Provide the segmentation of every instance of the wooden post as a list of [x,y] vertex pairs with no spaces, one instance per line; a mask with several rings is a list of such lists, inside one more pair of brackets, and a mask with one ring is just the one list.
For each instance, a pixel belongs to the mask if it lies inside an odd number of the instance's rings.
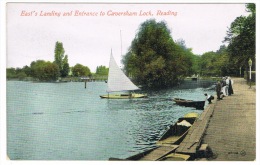
[[85,79],[85,90],[86,88],[87,81]]

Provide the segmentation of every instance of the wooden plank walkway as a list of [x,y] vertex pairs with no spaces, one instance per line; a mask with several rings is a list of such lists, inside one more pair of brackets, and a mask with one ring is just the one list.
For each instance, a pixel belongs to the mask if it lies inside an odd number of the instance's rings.
[[207,143],[213,152],[214,154],[214,159],[210,159],[208,160],[221,161],[256,161],[256,90],[254,85],[250,90],[246,82],[243,78],[233,78],[234,83],[233,87],[234,91],[234,95],[229,96],[220,101],[216,101],[213,115],[211,119],[205,135],[203,138],[203,143]]
[[197,150],[201,143],[202,138],[205,132],[209,122],[209,120],[212,115],[214,108],[216,100],[216,98],[215,96],[215,100],[212,101],[212,104],[209,104],[206,108],[202,113],[199,118],[194,123],[189,132],[182,142],[180,144],[177,150],[176,149],[176,153],[184,154],[188,154],[193,155],[191,154],[196,154]]
[[157,148],[148,154],[144,156],[144,157],[139,160],[144,161],[155,161],[172,152],[178,148],[178,145],[174,145],[170,146],[161,146]]
[[207,144],[213,152],[214,156],[209,159],[200,159],[203,160],[230,161],[254,161],[256,158],[256,93],[255,87],[250,89],[246,82],[243,78],[234,78],[234,83],[233,87],[234,91],[234,95],[226,97],[225,96],[223,100],[219,101],[214,100],[213,104],[209,105],[204,111],[201,115],[199,119],[195,122],[190,131],[178,148],[177,147],[176,153],[195,155],[202,142]]

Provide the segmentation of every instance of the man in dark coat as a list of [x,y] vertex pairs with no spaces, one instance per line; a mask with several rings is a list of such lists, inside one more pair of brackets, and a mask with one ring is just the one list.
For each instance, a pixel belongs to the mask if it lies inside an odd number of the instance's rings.
[[217,97],[218,100],[222,99],[221,96],[221,91],[222,87],[220,81],[218,81],[216,85],[216,89]]
[[228,94],[230,95],[234,94],[232,85],[233,83],[233,82],[230,77],[228,77],[229,81],[229,83]]

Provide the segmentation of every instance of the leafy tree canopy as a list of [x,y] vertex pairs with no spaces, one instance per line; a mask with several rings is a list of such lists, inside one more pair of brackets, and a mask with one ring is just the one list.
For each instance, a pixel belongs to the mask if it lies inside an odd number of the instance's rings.
[[137,83],[150,88],[161,88],[171,86],[177,83],[178,80],[192,73],[191,66],[192,64],[192,59],[183,48],[174,42],[171,36],[170,31],[167,26],[166,22],[162,21],[160,22],[156,22],[155,19],[150,19],[141,24],[129,50],[123,58],[124,69],[128,75],[134,78]]
[[55,45],[54,56],[54,61],[57,65],[59,69],[60,73],[61,78],[62,77],[64,77],[68,76],[69,70],[68,55],[65,55],[64,57],[65,51],[63,47],[63,43],[57,41]]
[[36,60],[38,61],[33,61],[31,64],[31,72],[33,77],[38,79],[42,81],[54,81],[58,79],[59,75],[59,69],[57,64],[47,61],[47,62],[43,60]]
[[82,76],[90,76],[91,74],[90,69],[86,66],[84,66],[80,64],[76,64],[72,69],[72,72],[73,76],[77,76],[75,77]]
[[97,66],[96,70],[96,74],[101,76],[105,76],[108,75],[109,68],[108,68],[105,66],[100,65],[102,66]]
[[[230,59],[232,59],[234,63],[237,67],[236,69],[237,69],[242,66],[244,67],[248,66],[248,61],[250,57],[255,65],[255,4],[247,4],[246,7],[248,12],[250,12],[249,16],[246,17],[244,16],[237,17],[232,23],[227,33],[227,35],[224,41],[229,43],[228,48],[228,53],[230,57]],[[253,69],[256,67],[253,64]]]

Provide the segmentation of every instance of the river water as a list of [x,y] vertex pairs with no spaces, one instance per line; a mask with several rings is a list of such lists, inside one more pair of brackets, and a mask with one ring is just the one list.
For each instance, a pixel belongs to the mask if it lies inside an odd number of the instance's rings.
[[171,99],[177,97],[196,100],[205,100],[204,93],[214,94],[214,90],[207,89],[214,82],[206,81],[196,81],[186,80],[180,87],[153,91],[140,91],[148,94],[148,98],[140,99],[114,100],[102,99],[98,96],[106,93],[106,83],[102,82],[89,82],[85,90],[83,82],[55,83],[38,83],[18,81],[7,81],[7,151],[10,158],[18,160],[106,160],[110,157],[125,158],[155,146],[156,141],[169,125],[173,124],[178,118],[189,112],[196,112],[201,113],[202,111],[194,108],[177,106]]

